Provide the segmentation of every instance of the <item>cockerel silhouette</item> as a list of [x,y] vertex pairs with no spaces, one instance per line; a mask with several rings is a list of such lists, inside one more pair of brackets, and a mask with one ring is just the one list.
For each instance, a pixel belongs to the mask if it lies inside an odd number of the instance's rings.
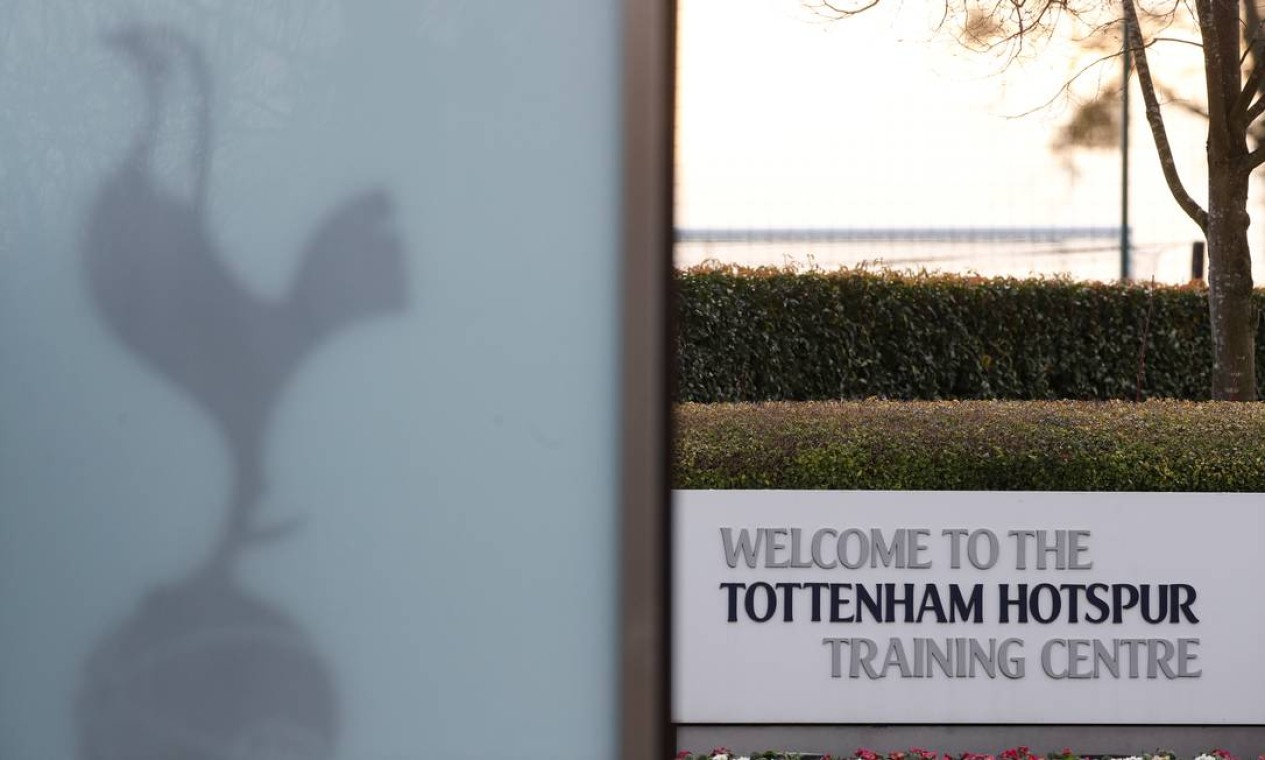
[[[305,356],[331,332],[365,318],[402,309],[406,302],[401,251],[391,229],[391,208],[385,192],[371,191],[349,200],[331,212],[308,241],[293,288],[284,300],[270,303],[247,290],[219,256],[206,217],[206,186],[212,139],[210,78],[201,52],[177,31],[134,24],[110,36],[109,42],[137,68],[146,95],[147,115],[124,161],[101,188],[87,228],[86,258],[91,292],[109,327],[135,354],[191,395],[218,425],[231,451],[235,480],[231,511],[212,562],[227,567],[235,551],[274,532],[252,524],[251,514],[262,490],[261,451],[265,429],[282,388]],[[183,61],[198,93],[193,189],[187,198],[161,187],[155,178],[154,155],[163,119],[167,80]]]
[[[264,528],[254,518],[263,492],[262,449],[272,410],[300,362],[329,334],[355,322],[403,309],[407,298],[400,246],[392,233],[391,206],[385,192],[369,191],[336,207],[311,235],[289,294],[276,302],[257,297],[242,284],[219,255],[206,213],[207,172],[212,150],[211,80],[200,50],[176,31],[134,24],[109,35],[108,42],[134,66],[146,95],[145,119],[121,165],[104,181],[89,212],[83,249],[89,289],[103,321],[131,352],[193,398],[221,430],[230,453],[234,480],[223,530],[206,560],[187,577],[155,586],[121,625],[94,648],[87,661],[75,707],[80,760],[271,760],[275,758],[330,760],[334,753],[338,704],[329,671],[304,632],[287,614],[242,588],[233,571],[244,548],[281,536],[284,527]],[[154,163],[172,79],[183,68],[195,94],[191,191],[185,197],[160,185]]]

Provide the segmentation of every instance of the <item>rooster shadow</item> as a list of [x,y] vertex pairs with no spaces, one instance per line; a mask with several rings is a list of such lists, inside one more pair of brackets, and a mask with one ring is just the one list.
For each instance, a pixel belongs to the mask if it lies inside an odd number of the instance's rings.
[[[74,710],[79,760],[260,760],[278,758],[325,760],[334,757],[339,709],[330,672],[302,629],[285,612],[244,590],[233,572],[246,550],[284,539],[294,525],[260,525],[256,515],[264,489],[262,450],[273,410],[301,361],[336,331],[363,320],[403,311],[408,303],[401,246],[394,233],[391,201],[386,191],[372,190],[350,198],[327,214],[308,239],[290,293],[275,302],[254,296],[223,262],[208,226],[205,195],[212,134],[212,87],[207,65],[200,48],[175,30],[132,23],[107,35],[106,42],[138,77],[146,98],[146,114],[124,159],[101,183],[88,214],[82,251],[91,299],[108,330],[140,361],[189,396],[219,429],[230,455],[233,482],[222,528],[203,561],[189,576],[156,585],[121,624],[92,650],[83,668]],[[171,76],[183,65],[196,97],[192,196],[181,197],[160,187],[154,172],[154,156]]]

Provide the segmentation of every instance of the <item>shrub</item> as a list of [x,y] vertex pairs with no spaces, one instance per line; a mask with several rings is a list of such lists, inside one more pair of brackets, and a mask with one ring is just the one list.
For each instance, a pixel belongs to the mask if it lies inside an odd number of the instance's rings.
[[[1209,398],[1212,355],[1206,289],[1201,286],[1163,287],[1076,282],[1062,279],[990,279],[944,275],[905,275],[857,270],[798,273],[775,269],[695,269],[677,274],[678,399],[699,402],[841,399],[875,397],[898,399],[1068,399]],[[1265,357],[1265,335],[1257,339],[1258,363]],[[1265,294],[1257,293],[1258,307],[1265,306]],[[1265,392],[1265,371],[1257,375]]]
[[676,488],[753,489],[1160,491],[1265,491],[1265,406],[1228,402],[1151,401],[1143,403],[1113,402],[870,402],[835,402],[685,405],[678,406],[673,478]]

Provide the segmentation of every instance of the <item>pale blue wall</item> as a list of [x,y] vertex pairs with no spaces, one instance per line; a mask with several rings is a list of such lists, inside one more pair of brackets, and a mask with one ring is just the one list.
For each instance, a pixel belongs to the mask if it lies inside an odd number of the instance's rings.
[[[251,299],[280,301],[290,288],[305,240],[330,209],[366,189],[381,188],[394,206],[409,302],[405,310],[358,322],[314,346],[277,397],[258,458],[266,484],[260,516],[303,520],[289,537],[249,552],[235,566],[239,592],[290,618],[333,687],[337,732],[330,757],[349,760],[514,756],[548,758],[611,757],[615,743],[616,366],[619,149],[618,3],[614,0],[489,3],[470,0],[175,0],[120,3],[79,0],[1,0],[0,40],[0,757],[10,760],[87,760],[84,720],[82,702],[89,657],[122,628],[155,587],[180,588],[216,539],[230,496],[230,450],[208,411],[122,339],[97,303],[87,260],[108,247],[87,220],[118,172],[147,107],[137,75],[100,37],[130,22],[161,22],[204,51],[215,92],[211,164],[202,230]],[[171,71],[162,137],[151,174],[177,198],[190,193],[197,118],[192,81],[178,63]],[[145,660],[187,656],[166,651],[107,656],[122,670],[164,667]],[[187,623],[194,652],[219,622]],[[176,718],[147,703],[158,734]],[[139,237],[122,229],[121,249]]]

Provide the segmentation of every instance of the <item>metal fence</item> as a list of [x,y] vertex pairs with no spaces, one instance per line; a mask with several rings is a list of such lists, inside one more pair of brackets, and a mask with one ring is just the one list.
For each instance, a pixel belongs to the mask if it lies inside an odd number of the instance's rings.
[[[1053,226],[1011,227],[965,227],[779,228],[678,228],[675,233],[677,268],[705,265],[727,265],[788,267],[798,270],[863,267],[969,273],[985,276],[1067,276],[1079,279],[1117,280],[1121,273],[1121,228],[1114,226],[1059,227]],[[1138,241],[1127,248],[1134,279],[1185,280],[1191,271],[1191,241]]]

